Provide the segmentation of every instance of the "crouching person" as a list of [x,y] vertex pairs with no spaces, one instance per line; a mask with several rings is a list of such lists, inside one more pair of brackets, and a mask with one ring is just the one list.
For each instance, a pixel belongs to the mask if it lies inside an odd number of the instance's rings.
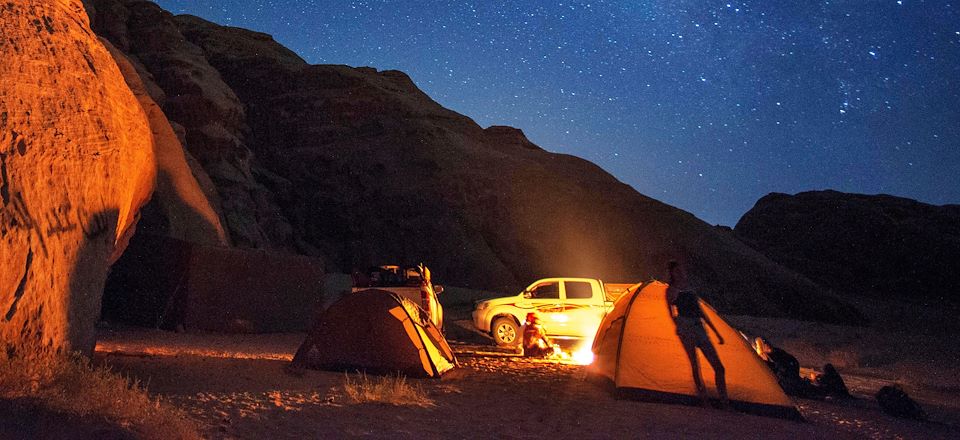
[[832,364],[828,363],[824,365],[822,374],[816,376],[815,382],[820,391],[827,396],[841,398],[850,398],[851,396],[842,378]]
[[539,316],[533,312],[527,314],[522,333],[523,337],[522,343],[523,355],[526,357],[549,357],[556,353],[556,349],[548,337],[544,328],[540,322]]

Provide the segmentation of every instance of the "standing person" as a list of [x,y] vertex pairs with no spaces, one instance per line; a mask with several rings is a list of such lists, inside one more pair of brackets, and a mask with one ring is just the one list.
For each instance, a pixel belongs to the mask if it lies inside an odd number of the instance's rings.
[[669,261],[668,266],[668,278],[667,301],[668,311],[676,326],[676,332],[688,357],[698,395],[704,405],[708,405],[706,389],[701,374],[699,361],[696,351],[698,347],[714,370],[716,388],[721,400],[721,404],[725,407],[729,406],[725,377],[725,371],[722,363],[704,328],[704,323],[714,332],[720,345],[724,344],[724,340],[708,317],[704,315],[699,303],[699,297],[692,291],[683,290],[686,286],[686,274],[676,261]]
[[425,314],[425,319],[433,323],[439,330],[443,331],[442,309],[438,303],[436,287],[432,283],[430,270],[421,263],[418,267],[418,272],[420,275],[420,280],[419,284],[421,297],[421,307]]

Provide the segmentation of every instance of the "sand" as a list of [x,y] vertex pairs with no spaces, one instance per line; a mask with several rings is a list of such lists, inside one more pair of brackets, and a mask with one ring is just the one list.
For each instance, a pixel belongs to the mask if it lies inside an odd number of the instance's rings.
[[[883,414],[871,396],[883,385],[895,382],[904,365],[893,366],[887,376],[852,368],[840,368],[855,398],[847,401],[796,400],[805,422],[795,422],[715,409],[615,400],[607,387],[587,376],[584,367],[561,362],[524,359],[492,346],[485,338],[471,331],[469,320],[455,320],[446,330],[461,365],[441,379],[408,380],[416,386],[421,386],[433,403],[425,406],[396,406],[373,403],[355,403],[344,394],[344,373],[308,370],[299,376],[283,372],[304,334],[233,335],[211,334],[187,334],[128,328],[101,329],[97,360],[145,382],[149,391],[181,408],[196,421],[205,437],[218,439],[291,438],[625,438],[959,438],[960,409],[943,390],[912,383],[905,384],[930,414],[931,421],[924,422],[896,419]],[[773,329],[801,329],[815,324],[781,320],[757,320],[746,318],[730,319],[742,327],[764,328],[772,339],[788,340]]]

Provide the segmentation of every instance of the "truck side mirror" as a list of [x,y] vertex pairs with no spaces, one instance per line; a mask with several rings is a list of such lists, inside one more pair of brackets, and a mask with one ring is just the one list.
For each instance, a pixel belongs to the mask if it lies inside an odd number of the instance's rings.
[[434,293],[438,295],[443,293],[444,291],[444,287],[441,285],[433,285]]
[[522,294],[523,298],[529,299],[533,297],[533,295],[531,291],[523,291]]

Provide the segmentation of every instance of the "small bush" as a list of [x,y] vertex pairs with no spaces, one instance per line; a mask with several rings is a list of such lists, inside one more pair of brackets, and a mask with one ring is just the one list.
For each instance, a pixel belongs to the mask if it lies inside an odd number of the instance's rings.
[[354,379],[349,374],[345,374],[343,387],[347,396],[356,403],[381,403],[395,405],[432,406],[433,402],[427,395],[420,384],[410,385],[404,376],[388,376],[371,379],[364,373],[358,373]]
[[15,347],[8,347],[6,351],[0,352],[0,398],[15,401],[28,401],[40,408],[51,412],[84,418],[103,419],[133,432],[143,438],[185,439],[200,438],[196,429],[179,410],[149,396],[138,381],[123,377],[103,367],[94,367],[87,358],[77,355],[67,355],[56,352],[45,346],[24,345]]

